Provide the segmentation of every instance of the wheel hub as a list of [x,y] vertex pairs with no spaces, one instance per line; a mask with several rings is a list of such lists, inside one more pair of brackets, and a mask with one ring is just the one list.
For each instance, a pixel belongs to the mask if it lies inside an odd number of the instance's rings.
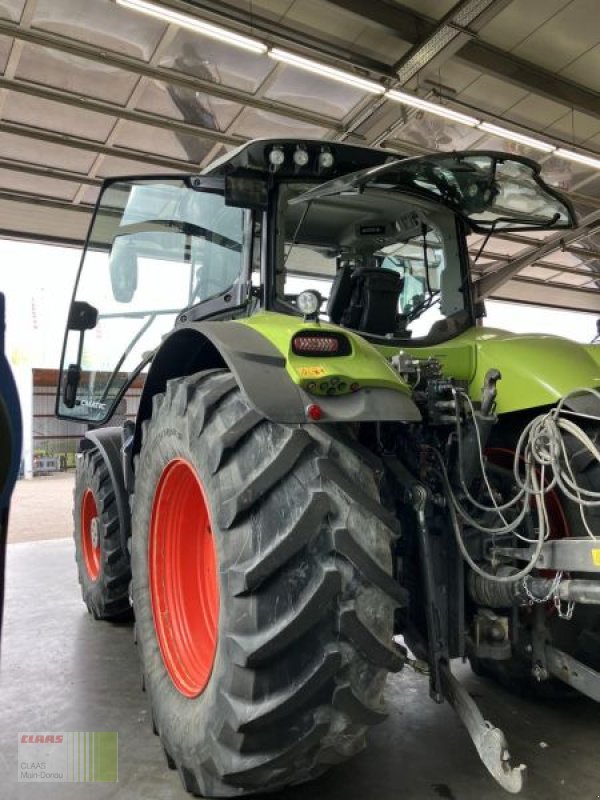
[[98,517],[94,517],[91,521],[91,539],[93,548],[99,548],[99,524]]
[[164,665],[175,687],[184,695],[191,698],[200,694],[206,687],[210,678],[217,646],[219,606],[219,591],[216,554],[208,506],[204,490],[195,469],[187,460],[177,458],[169,462],[163,470],[154,495],[150,526],[149,547],[149,587],[156,634]]

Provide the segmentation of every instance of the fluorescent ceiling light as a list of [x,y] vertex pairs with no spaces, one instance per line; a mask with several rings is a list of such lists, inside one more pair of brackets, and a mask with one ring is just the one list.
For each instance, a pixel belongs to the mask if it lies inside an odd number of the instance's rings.
[[574,161],[600,170],[600,158],[596,158],[562,148],[557,148],[554,154],[566,159]]
[[147,14],[168,23],[177,25],[203,35],[258,54],[263,54],[267,52],[267,45],[257,40],[234,32],[213,24],[145,0],[115,0],[118,5]]
[[548,153],[552,152],[556,149],[554,145],[544,141],[485,122],[479,125],[480,129],[494,135],[514,141],[528,146],[535,149]]
[[468,126],[475,127],[480,124],[480,120],[470,116],[420,98],[410,94],[395,90],[386,91],[386,97],[404,104],[418,108],[423,110]]
[[384,94],[385,88],[376,82],[365,79],[353,74],[312,60],[278,48],[271,48],[268,53],[270,57],[321,76],[329,78],[355,87],[367,92],[374,94]]

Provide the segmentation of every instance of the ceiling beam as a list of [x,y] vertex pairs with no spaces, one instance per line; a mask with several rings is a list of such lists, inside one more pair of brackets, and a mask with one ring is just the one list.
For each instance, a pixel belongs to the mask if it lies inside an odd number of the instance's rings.
[[102,153],[106,155],[137,162],[158,167],[177,170],[185,174],[200,167],[187,161],[157,155],[121,146],[108,146],[95,141],[71,135],[62,134],[20,123],[16,123],[0,120],[0,132],[7,133],[35,140],[94,153]]
[[[132,112],[136,113],[135,109],[149,83],[149,79],[144,76],[138,76],[134,86],[123,109],[126,112]],[[158,43],[149,61],[150,66],[156,65],[165,49],[172,44],[177,32],[176,26],[168,25]],[[113,124],[104,142],[105,146],[113,146],[126,120],[122,115],[117,117],[111,117]],[[103,153],[98,153],[88,172],[88,177],[96,178],[102,167],[107,156]],[[85,186],[81,185],[73,200],[75,204],[84,201],[86,194]],[[187,134],[183,135],[176,130],[172,129],[173,133],[184,143],[196,140],[190,140]],[[184,147],[184,151],[190,161],[194,161],[189,152],[189,147]],[[189,120],[188,124],[195,120]],[[199,126],[205,130],[204,126]],[[211,133],[215,132],[211,128]]]
[[115,67],[134,74],[141,75],[172,85],[180,86],[191,90],[281,115],[311,124],[336,130],[341,130],[341,125],[339,121],[319,113],[301,109],[282,103],[264,98],[256,98],[253,94],[183,73],[173,69],[150,64],[146,61],[121,53],[110,51],[51,32],[21,27],[17,24],[0,19],[0,34],[47,48],[69,53],[84,59]]
[[[24,45],[24,41],[13,40],[9,56],[3,71],[6,78],[14,78],[19,65]],[[26,0],[25,4],[22,11],[19,23],[20,27],[25,28],[29,28],[36,12],[38,0]],[[7,95],[6,91],[0,91],[0,117],[2,114]]]
[[[600,273],[578,267],[559,265],[548,261],[536,260],[531,265],[553,273],[563,273],[572,274],[584,277],[591,281],[600,279]],[[507,263],[512,261],[513,257],[491,251],[484,250],[480,257],[483,259],[491,259],[496,262],[500,262]],[[480,269],[483,275],[491,274],[498,269],[498,264],[491,264],[485,265],[481,264]],[[477,255],[479,248],[474,248],[469,250],[470,255]]]
[[70,203],[29,193],[18,193],[10,191],[0,191],[0,237],[81,247],[85,239],[91,217],[92,207],[88,205],[75,206]]
[[528,305],[542,306],[564,310],[600,314],[600,291],[596,291],[563,285],[559,285],[548,283],[531,278],[516,277],[497,289],[489,299],[494,300],[501,300]]
[[220,143],[238,145],[247,141],[247,137],[227,134],[191,123],[175,120],[149,112],[126,107],[105,101],[96,100],[66,91],[52,88],[20,79],[0,77],[0,90],[6,90],[38,98],[55,102],[125,120],[171,131],[176,133],[189,135]]
[[[438,69],[447,61],[485,24],[502,10],[511,0],[459,0],[435,26],[425,39],[416,44],[394,65],[395,79],[390,85],[396,88],[405,86],[426,67]],[[372,144],[378,144],[389,135],[389,115],[386,119],[386,103],[384,98],[380,97],[375,99],[369,97],[367,107],[357,109],[345,123],[348,131],[340,137],[342,140],[355,133],[362,134],[366,141]],[[404,105],[400,119],[393,123],[390,130],[397,130],[409,122],[417,113],[416,109]],[[382,131],[381,122],[385,125]]]
[[600,221],[600,209],[584,217],[577,228],[565,231],[559,231],[540,245],[534,245],[510,260],[494,272],[485,274],[474,286],[474,291],[479,299],[483,299],[497,292],[503,284],[514,278],[521,270],[560,248],[564,244],[578,240],[589,233],[591,228]]
[[[595,117],[600,117],[600,93],[557,75],[495,47],[474,38],[465,43],[454,57],[482,72],[501,78],[530,92],[561,102],[574,109]],[[398,5],[391,5],[385,0],[370,0],[368,4],[361,0],[325,0],[330,4],[382,25],[405,41],[415,45],[421,43],[434,32],[438,24],[430,18]]]
[[408,53],[404,55],[394,67],[399,82],[404,86],[425,67],[438,68],[475,36],[477,32],[513,0],[461,0],[448,11],[424,41],[414,45]]
[[0,169],[6,170],[18,173],[33,175],[37,177],[44,177],[76,184],[82,184],[90,186],[100,186],[103,179],[90,177],[89,175],[20,161],[8,159],[0,157]]
[[563,249],[579,257],[583,260],[587,258],[600,261],[600,249],[596,250],[588,247],[574,246],[570,247],[566,247]]
[[470,41],[456,54],[459,59],[471,66],[533,93],[564,104],[570,108],[595,117],[600,117],[600,93],[576,83],[492,46],[481,42]]
[[0,201],[11,201],[17,203],[26,203],[35,206],[56,210],[84,214],[88,217],[94,206],[86,205],[74,205],[69,201],[27,192],[16,192],[0,189]]
[[279,15],[274,19],[257,14],[251,3],[241,7],[233,5],[225,0],[161,0],[162,5],[197,16],[199,11],[203,19],[223,25],[255,37],[259,36],[270,45],[290,47],[304,51],[315,51],[328,56],[355,70],[357,67],[375,77],[393,77],[388,64],[360,53],[347,46],[347,42],[330,35],[320,36],[312,31],[286,24],[286,20]]
[[[600,250],[595,250],[588,247],[582,247],[578,245],[573,245],[563,244],[559,249],[562,251],[571,253],[578,256],[583,262],[587,258],[596,259],[600,259]],[[522,244],[526,246],[531,246],[533,242],[531,237],[524,236],[517,233],[508,233],[498,232],[491,238],[489,243],[491,248],[495,239],[499,239]],[[568,196],[572,197],[572,193]],[[567,194],[565,191],[563,194]],[[594,231],[590,231],[592,234]]]

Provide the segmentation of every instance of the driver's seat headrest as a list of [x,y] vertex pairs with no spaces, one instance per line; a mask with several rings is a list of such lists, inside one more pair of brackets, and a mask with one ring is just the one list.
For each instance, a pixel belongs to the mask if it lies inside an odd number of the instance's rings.
[[398,303],[404,281],[401,275],[393,270],[382,268],[357,268],[347,264],[340,268],[333,283],[327,309],[330,320],[334,323],[376,335],[384,335],[396,331],[398,319]]

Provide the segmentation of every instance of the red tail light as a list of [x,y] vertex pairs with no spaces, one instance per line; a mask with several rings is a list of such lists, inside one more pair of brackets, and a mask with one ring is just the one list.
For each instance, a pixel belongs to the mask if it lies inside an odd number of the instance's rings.
[[344,336],[336,334],[331,334],[323,332],[306,332],[295,335],[292,341],[292,350],[295,354],[308,356],[312,355],[327,356],[340,356],[350,354],[350,345],[348,340]]

